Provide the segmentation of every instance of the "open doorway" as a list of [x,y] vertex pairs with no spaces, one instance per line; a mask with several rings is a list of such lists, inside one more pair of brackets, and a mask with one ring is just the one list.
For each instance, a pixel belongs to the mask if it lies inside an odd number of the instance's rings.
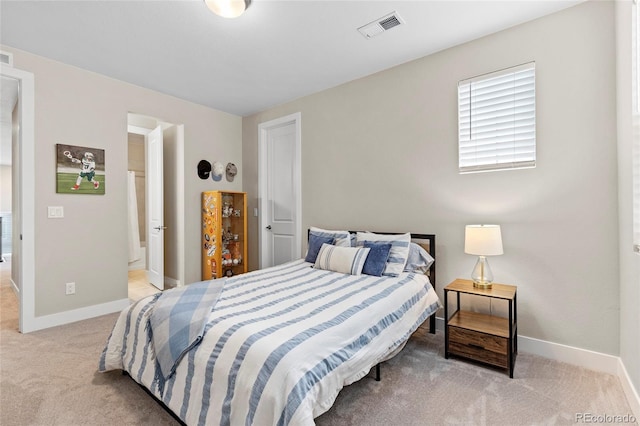
[[129,238],[129,299],[136,300],[164,289],[178,286],[184,282],[183,235],[184,223],[183,198],[183,126],[140,114],[128,113],[128,168],[129,208],[128,232]]
[[148,132],[145,128],[143,135],[140,130],[132,129],[136,132],[128,131],[128,206],[129,210],[128,223],[129,240],[128,291],[129,299],[135,301],[160,291],[149,282],[147,275],[146,230],[146,198],[145,137]]

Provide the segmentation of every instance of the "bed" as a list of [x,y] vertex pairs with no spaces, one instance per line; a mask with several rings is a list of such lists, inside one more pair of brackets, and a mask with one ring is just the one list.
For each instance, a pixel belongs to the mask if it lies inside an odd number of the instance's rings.
[[[314,418],[329,410],[342,388],[366,376],[372,368],[396,355],[419,326],[430,318],[431,332],[435,332],[435,314],[441,304],[432,285],[435,281],[435,235],[402,233],[413,253],[420,249],[420,267],[412,267],[405,258],[402,269],[392,264],[399,259],[393,248],[398,234],[360,233],[311,228],[306,258],[237,276],[194,284],[143,299],[122,310],[99,360],[99,371],[121,370],[143,387],[179,420],[188,425],[222,424],[297,425],[314,425]],[[205,312],[203,317],[185,326],[170,325],[172,329],[189,329],[190,340],[179,339],[182,345],[179,351],[162,341],[162,326],[179,317],[192,315],[199,310]],[[374,265],[381,275],[370,275],[362,271],[372,269],[374,255],[389,248],[384,265]],[[192,312],[177,305],[167,308],[171,297],[184,299],[195,308]],[[344,272],[346,256],[353,256],[350,273]],[[198,302],[186,292],[206,294]],[[171,315],[159,320],[161,311],[173,311]],[[167,353],[174,357],[168,363]]]

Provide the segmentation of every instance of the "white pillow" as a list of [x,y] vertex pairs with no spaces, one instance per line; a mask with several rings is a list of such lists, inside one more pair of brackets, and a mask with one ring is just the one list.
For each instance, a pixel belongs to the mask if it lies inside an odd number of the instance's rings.
[[341,247],[324,243],[321,247],[315,262],[314,268],[354,275],[361,275],[362,270],[370,249],[369,248]]
[[411,233],[388,235],[379,234],[368,232],[358,232],[356,236],[356,246],[363,246],[365,241],[380,242],[391,242],[392,246],[390,252],[385,268],[382,275],[396,277],[402,273],[407,262],[411,240]]
[[429,270],[430,266],[434,263],[435,259],[421,246],[411,241],[407,262],[404,269],[404,272],[417,272],[425,274]]
[[334,245],[344,247],[351,247],[350,236],[349,231],[332,230],[328,230],[315,227],[310,227],[310,233],[322,237],[334,237]]

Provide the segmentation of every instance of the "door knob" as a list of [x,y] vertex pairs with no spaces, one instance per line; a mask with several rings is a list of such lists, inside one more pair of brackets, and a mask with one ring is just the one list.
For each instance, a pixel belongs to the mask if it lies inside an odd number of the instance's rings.
[[272,229],[271,225],[269,225],[265,228],[268,230],[271,230]]
[[165,226],[156,226],[158,227],[154,227],[153,229],[158,230],[158,231],[167,229],[167,227]]

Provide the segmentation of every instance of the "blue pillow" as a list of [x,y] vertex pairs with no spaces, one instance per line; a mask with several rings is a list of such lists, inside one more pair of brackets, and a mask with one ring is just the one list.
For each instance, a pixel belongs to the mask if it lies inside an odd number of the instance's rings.
[[363,268],[362,273],[374,276],[382,276],[389,256],[392,245],[391,243],[365,241],[363,246],[370,249]]
[[333,236],[321,236],[311,233],[309,237],[308,248],[307,254],[305,258],[305,262],[315,263],[322,244],[328,244],[333,245],[335,240]]

